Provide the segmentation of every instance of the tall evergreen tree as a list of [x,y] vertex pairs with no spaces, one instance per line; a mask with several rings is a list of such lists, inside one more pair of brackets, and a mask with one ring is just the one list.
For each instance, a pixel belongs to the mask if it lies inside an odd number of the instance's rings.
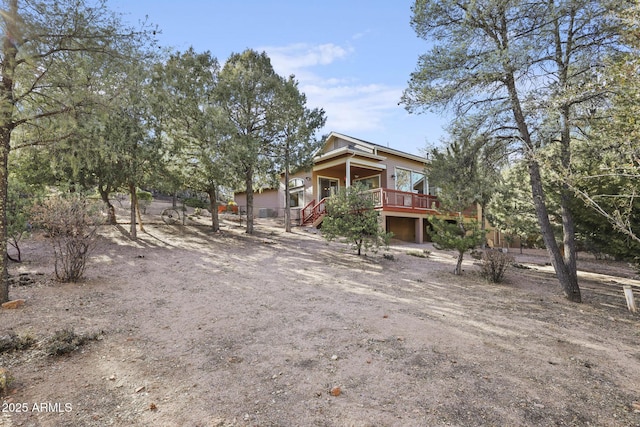
[[640,150],[640,105],[637,101],[640,97],[640,4],[636,3],[620,14],[623,24],[622,30],[628,51],[613,56],[606,61],[601,71],[595,69],[583,85],[591,91],[595,88],[608,91],[613,95],[605,102],[595,102],[583,109],[581,140],[573,143],[577,148],[576,170],[570,175],[564,177],[573,190],[589,209],[595,212],[615,230],[628,238],[640,244]]
[[0,23],[2,30],[0,45],[0,260],[0,303],[8,299],[6,206],[7,201],[8,157],[11,150],[23,146],[54,143],[71,135],[75,118],[80,111],[89,107],[99,81],[99,70],[93,69],[91,61],[83,61],[85,57],[107,56],[120,57],[130,51],[125,47],[145,45],[149,32],[124,27],[119,18],[108,10],[104,0],[90,2],[82,0],[3,0],[0,5]]
[[298,83],[292,75],[287,79],[282,80],[277,99],[277,106],[272,111],[270,125],[274,127],[275,138],[272,152],[277,170],[284,172],[285,184],[285,232],[291,232],[291,219],[289,179],[290,173],[306,169],[311,167],[313,154],[321,147],[323,140],[318,138],[316,134],[323,127],[326,122],[324,110],[316,108],[310,110],[306,105],[306,95],[299,90]]
[[581,302],[576,267],[575,229],[571,210],[572,202],[571,192],[565,182],[556,190],[561,195],[564,257],[555,238],[549,217],[538,154],[542,146],[553,143],[559,146],[559,165],[568,170],[571,166],[571,133],[576,124],[575,112],[578,107],[605,95],[604,90],[582,91],[581,84],[585,74],[603,61],[604,57],[621,45],[619,22],[611,11],[628,7],[628,2],[604,2],[592,0],[566,0],[545,2],[489,0],[460,1],[452,0],[417,0],[413,6],[412,26],[419,36],[435,43],[430,52],[422,55],[402,99],[409,111],[420,111],[425,108],[440,109],[453,108],[458,115],[483,114],[485,129],[495,137],[511,138],[520,150],[528,165],[533,201],[544,241],[564,294],[570,301]]
[[225,157],[229,135],[228,122],[214,97],[220,69],[217,59],[209,52],[197,53],[191,48],[183,53],[177,52],[171,55],[166,64],[158,65],[154,74],[154,86],[160,99],[156,106],[157,114],[161,119],[163,132],[169,140],[172,161],[182,177],[183,184],[195,190],[206,192],[209,198],[209,207],[212,217],[212,229],[217,232],[220,227],[218,212],[218,200],[221,187],[230,184],[234,177],[230,165]]
[[[137,218],[139,218],[137,193],[138,188],[148,183],[149,178],[162,159],[161,142],[160,137],[147,127],[149,110],[143,98],[137,98],[140,94],[136,92],[129,107],[122,107],[112,112],[111,119],[109,126],[105,131],[108,144],[114,148],[120,167],[120,171],[124,184],[130,195],[130,237],[135,240],[137,236]],[[141,222],[141,231],[143,226]]]
[[268,174],[272,170],[273,166],[269,153],[276,136],[276,132],[269,122],[271,113],[276,106],[276,101],[281,83],[280,77],[276,74],[266,53],[259,53],[253,50],[247,50],[239,54],[235,53],[230,56],[220,73],[215,95],[216,100],[222,108],[224,116],[229,122],[232,130],[229,134],[229,143],[226,155],[236,172],[243,177],[246,196],[246,204],[247,222],[246,233],[254,234],[253,204],[255,180]]

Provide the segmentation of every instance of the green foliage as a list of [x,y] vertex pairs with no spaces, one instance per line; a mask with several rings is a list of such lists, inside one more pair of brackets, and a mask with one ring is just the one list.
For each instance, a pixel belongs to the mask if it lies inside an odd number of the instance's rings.
[[[298,84],[293,77],[286,79],[275,73],[268,55],[248,49],[239,54],[232,54],[220,72],[217,86],[214,92],[215,98],[222,112],[221,116],[229,127],[226,131],[225,151],[227,160],[237,176],[242,178],[242,185],[238,188],[246,191],[247,233],[253,233],[253,189],[273,183],[274,174],[285,173],[308,166],[314,149],[321,143],[315,139],[315,134],[325,123],[324,111],[319,109],[309,109],[306,105],[306,97],[299,90]],[[289,215],[289,211],[285,208],[285,215]],[[288,175],[284,179],[288,183]]]
[[527,242],[531,236],[540,236],[540,229],[536,215],[525,164],[521,162],[503,171],[501,183],[497,187],[487,207],[487,217],[492,224],[504,233],[506,240],[510,243],[519,238],[522,243]]
[[34,206],[32,212],[34,222],[47,232],[54,251],[56,277],[62,282],[78,282],[82,277],[86,266],[86,262],[91,251],[95,247],[98,226],[105,221],[99,204],[91,201],[79,194],[69,194],[51,196]]
[[500,168],[507,158],[504,152],[504,144],[499,141],[489,139],[482,135],[475,135],[473,126],[461,119],[451,128],[452,140],[444,149],[431,149],[430,154],[430,161],[426,168],[430,181],[430,185],[440,188],[439,199],[444,209],[456,212],[462,211],[477,203],[484,207],[488,202],[500,180]]
[[282,79],[277,101],[277,105],[274,111],[278,113],[274,115],[271,124],[274,128],[275,136],[272,146],[272,154],[274,158],[275,168],[280,172],[284,172],[285,186],[285,231],[291,231],[290,199],[289,194],[289,177],[291,172],[310,169],[313,162],[313,154],[323,145],[323,140],[316,138],[316,134],[326,123],[325,112],[321,109],[309,109],[306,105],[306,96],[300,92],[297,81],[291,75],[288,80]]
[[[90,2],[71,0],[48,0],[24,1],[13,0],[3,2],[0,23],[3,41],[0,45],[0,79],[3,83],[0,88],[0,169],[0,212],[4,213],[0,225],[0,243],[6,248],[8,237],[4,214],[7,210],[8,158],[11,151],[18,149],[36,150],[42,155],[42,147],[73,139],[78,124],[91,115],[98,105],[108,99],[107,90],[113,87],[105,75],[106,65],[121,59],[120,63],[137,62],[140,57],[134,59],[126,54],[149,42],[145,28],[132,29],[123,25],[118,15],[111,12],[104,1]],[[8,289],[6,255],[0,258],[0,302],[8,300]],[[45,162],[40,170],[34,168],[34,176],[42,176],[39,172],[52,170]],[[46,159],[53,164],[51,152],[48,157],[39,155],[37,160]],[[120,84],[128,79],[120,79]]]
[[481,230],[476,221],[465,223],[463,217],[458,217],[452,222],[431,216],[429,220],[433,229],[432,240],[435,248],[441,250],[454,250],[458,252],[458,259],[454,274],[458,275],[462,273],[461,267],[463,259],[464,253],[479,246],[485,240],[485,232]]
[[634,2],[563,1],[533,2],[482,0],[460,2],[449,0],[417,0],[413,3],[411,24],[418,36],[429,42],[430,50],[420,56],[418,65],[401,100],[409,111],[450,110],[458,117],[474,117],[475,132],[508,142],[527,163],[533,200],[544,243],[552,257],[557,277],[567,298],[578,303],[581,298],[577,279],[574,228],[570,208],[571,200],[568,183],[560,178],[554,192],[560,194],[562,239],[567,250],[563,257],[556,241],[546,204],[547,196],[542,186],[539,149],[554,144],[559,146],[553,172],[561,176],[571,170],[572,135],[582,134],[585,127],[580,122],[580,115],[606,100],[611,92],[605,80],[596,76],[609,56],[626,47],[622,35],[625,24],[617,14],[633,8]]
[[[634,194],[629,186],[632,180],[627,174],[617,174],[601,173],[607,164],[611,165],[609,149],[604,144],[596,146],[594,141],[574,141],[575,152],[572,160],[574,177],[581,174],[582,179],[575,181],[577,189],[596,198],[599,207],[609,212],[622,212],[621,203],[632,210],[623,216],[626,223],[632,229],[640,228],[640,219],[634,212],[640,212],[640,198],[624,198],[625,194]],[[502,183],[496,190],[488,208],[488,219],[505,234],[507,241],[512,241],[518,236],[525,247],[543,246],[540,240],[540,229],[536,217],[529,184],[529,179],[524,162],[519,162],[504,171]],[[571,207],[575,228],[576,240],[579,250],[588,251],[598,258],[611,257],[621,260],[633,260],[640,249],[640,243],[627,233],[623,232],[603,214],[585,202],[583,198],[573,199]],[[546,167],[547,161],[542,162],[545,179],[543,183],[547,191],[547,204],[556,238],[560,239],[561,220],[559,194],[552,190],[554,185],[553,179],[560,178]],[[554,145],[541,150],[540,159],[553,158],[556,154]]]
[[[167,61],[156,65],[154,74],[153,85],[161,101],[155,107],[157,114],[162,117],[163,129],[167,136],[168,155],[170,159],[163,177],[169,176],[175,187],[188,188],[208,194],[210,206],[215,204],[223,188],[232,186],[237,183],[237,176],[234,172],[228,157],[235,150],[230,141],[231,127],[220,106],[220,101],[214,99],[220,68],[218,61],[210,52],[197,53],[191,48],[183,53],[177,52],[171,55]],[[214,231],[219,229],[219,222],[216,209],[212,209],[212,227]],[[197,205],[204,209],[205,205]]]
[[505,274],[508,268],[514,261],[514,257],[511,255],[498,250],[490,249],[484,251],[481,258],[481,275],[488,280],[494,283],[502,282]]
[[192,197],[184,199],[184,205],[192,208],[207,209],[208,207],[207,202],[199,198]]
[[151,202],[153,199],[152,193],[141,189],[137,189],[136,192],[139,201],[144,201]]
[[220,106],[224,120],[230,127],[227,144],[227,158],[236,175],[242,178],[247,197],[247,234],[253,234],[253,200],[254,186],[258,186],[265,180],[270,180],[273,169],[273,159],[270,155],[271,145],[276,136],[273,120],[277,113],[276,102],[281,85],[281,78],[276,74],[266,53],[261,53],[248,49],[241,53],[234,53],[229,57],[219,75],[218,83],[213,97]]
[[7,203],[7,224],[6,222],[8,242],[15,250],[17,255],[15,258],[9,254],[10,259],[20,262],[22,259],[20,247],[20,242],[23,237],[30,229],[30,225],[29,221],[30,211],[36,199],[41,193],[37,189],[22,182],[15,174],[10,174],[9,181]]
[[363,186],[359,184],[346,188],[342,188],[333,196],[326,201],[326,215],[322,224],[322,236],[330,241],[338,239],[345,243],[350,244],[361,256],[362,249],[366,250],[371,249],[375,251],[381,246],[387,246],[392,234],[384,232],[379,221],[379,214],[374,208],[374,202]]
[[136,195],[140,209],[141,209],[142,213],[146,213],[146,209],[150,206],[153,200],[153,196],[152,196],[151,192],[145,191],[141,189],[137,189],[136,191]]
[[500,181],[500,167],[506,160],[504,144],[498,140],[492,140],[482,135],[474,134],[475,128],[461,119],[452,127],[453,141],[443,150],[431,150],[431,160],[426,169],[431,182],[440,189],[438,196],[442,211],[459,213],[473,209],[478,205],[481,207],[480,229],[485,230],[486,207]]
[[431,216],[429,220],[433,228],[433,234],[432,238],[435,247],[440,250],[455,250],[463,253],[477,247],[482,241],[484,237],[476,221],[464,225],[462,218],[451,222]]
[[[606,113],[613,115],[613,119],[594,119],[590,139],[574,142],[575,152],[573,159],[573,177],[567,180],[579,198],[575,202],[574,216],[577,237],[582,248],[599,258],[609,256],[619,259],[633,260],[640,250],[640,241],[637,234],[640,229],[640,197],[640,175],[634,170],[634,146],[637,142],[634,137],[633,121],[621,119],[625,109],[619,102],[621,98],[615,97],[613,106]],[[628,112],[635,116],[640,110],[630,104]]]
[[[614,259],[621,260],[633,261],[640,251],[640,242],[626,233],[621,232],[615,225],[594,209],[585,208],[581,201],[577,199],[576,203],[577,207],[574,211],[574,218],[576,226],[576,235],[581,249],[589,252],[597,258],[613,257]],[[640,229],[640,219],[635,213],[627,217],[628,224],[631,228],[636,230]],[[635,212],[640,212],[640,200],[635,200],[632,205]],[[611,202],[602,199],[601,205],[606,206]]]
[[[602,241],[596,236],[588,236],[589,246],[608,246],[605,235],[610,233],[614,242],[611,253],[617,256],[629,251],[624,246],[636,251],[640,242],[640,218],[638,214],[640,207],[640,151],[638,142],[640,138],[640,74],[640,38],[637,33],[640,20],[640,5],[636,5],[620,15],[626,24],[622,29],[629,47],[627,52],[613,56],[606,62],[601,75],[595,80],[605,82],[608,91],[612,94],[606,103],[593,104],[589,111],[584,112],[583,127],[588,130],[587,139],[573,142],[576,148],[571,176],[564,178],[583,204],[601,220],[587,221],[597,224],[597,228],[603,232]],[[583,217],[591,215],[581,211],[576,213]],[[635,242],[628,246],[625,241]],[[589,231],[583,228],[583,234]]]
[[433,149],[430,153],[430,161],[427,166],[427,174],[430,179],[430,185],[440,188],[438,198],[443,209],[455,212],[461,212],[474,204],[477,200],[476,186],[477,174],[477,164],[475,151],[471,149],[464,143],[453,141],[443,150]]

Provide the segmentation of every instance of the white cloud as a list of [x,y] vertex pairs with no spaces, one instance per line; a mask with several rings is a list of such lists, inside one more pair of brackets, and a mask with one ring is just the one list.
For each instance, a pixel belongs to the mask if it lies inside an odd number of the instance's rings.
[[361,132],[379,131],[387,128],[385,122],[392,119],[400,109],[397,105],[402,93],[402,88],[387,85],[382,82],[363,82],[356,77],[338,73],[347,73],[339,67],[328,67],[332,64],[349,59],[356,51],[352,48],[329,43],[317,45],[299,43],[281,47],[266,47],[259,49],[266,51],[276,72],[283,76],[294,74],[299,82],[301,91],[305,93],[310,107],[324,109],[328,118],[325,131],[334,131],[350,133],[357,138]]
[[352,37],[352,40],[356,40],[360,39],[364,37],[371,32],[370,30],[366,30],[366,31],[354,34]]
[[267,52],[274,68],[280,75],[298,74],[296,71],[319,65],[327,65],[346,57],[354,50],[330,43],[318,45],[311,45],[303,43],[298,43],[282,47],[266,47],[259,49]]
[[326,129],[347,133],[351,132],[356,138],[359,132],[378,130],[385,128],[385,120],[392,115],[401,94],[401,89],[378,84],[360,85],[306,85],[302,84],[301,89],[308,97],[309,103],[325,109],[328,118]]

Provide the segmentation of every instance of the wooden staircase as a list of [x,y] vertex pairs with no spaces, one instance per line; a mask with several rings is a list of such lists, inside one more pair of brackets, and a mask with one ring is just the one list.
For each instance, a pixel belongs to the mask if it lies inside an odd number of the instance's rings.
[[301,218],[301,226],[310,226],[317,227],[323,220],[326,214],[326,210],[325,205],[326,197],[321,200],[317,204],[315,199],[309,203],[302,209]]

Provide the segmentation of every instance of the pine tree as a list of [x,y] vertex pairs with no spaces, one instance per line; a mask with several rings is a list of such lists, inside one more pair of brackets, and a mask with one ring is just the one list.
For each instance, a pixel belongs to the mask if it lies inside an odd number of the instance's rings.
[[570,301],[581,302],[581,296],[577,278],[575,230],[571,208],[573,196],[567,182],[561,182],[555,190],[560,195],[563,230],[562,251],[556,241],[549,215],[538,153],[546,144],[556,144],[560,147],[557,165],[566,170],[571,168],[571,135],[578,123],[576,113],[580,107],[607,96],[607,91],[597,87],[585,91],[584,76],[622,46],[620,21],[612,11],[628,9],[632,2],[602,2],[594,0],[547,2],[519,2],[491,0],[464,1],[442,0],[416,0],[412,8],[412,25],[418,35],[432,43],[430,51],[420,56],[417,70],[413,74],[402,100],[410,111],[453,109],[457,116],[477,115],[486,133],[493,137],[511,141],[527,163],[533,200],[544,243],[564,294]]
[[276,74],[266,53],[261,53],[251,50],[247,50],[240,54],[234,53],[229,57],[219,75],[218,84],[215,91],[215,100],[219,104],[230,127],[226,152],[226,157],[237,174],[242,177],[246,194],[247,234],[254,234],[254,224],[253,199],[255,182],[269,175],[273,168],[272,160],[269,155],[272,144],[276,137],[274,128],[270,123],[270,115],[276,106],[276,101],[281,81],[280,77]]
[[121,58],[128,54],[133,46],[138,47],[148,44],[150,31],[123,27],[119,18],[108,10],[105,1],[87,2],[80,0],[37,0],[31,1],[5,0],[0,15],[3,31],[0,44],[0,282],[0,302],[8,301],[7,242],[6,215],[7,211],[8,156],[11,150],[26,146],[52,144],[69,137],[73,130],[75,119],[81,111],[92,108],[100,83],[100,69],[93,66],[104,61],[87,61],[86,57]]
[[379,214],[374,208],[373,200],[360,183],[346,188],[342,188],[333,196],[326,201],[326,215],[323,221],[321,230],[323,237],[330,241],[338,239],[345,243],[350,244],[357,252],[359,257],[363,250],[372,249],[376,250],[381,246],[387,245],[393,234],[384,232],[380,224]]

